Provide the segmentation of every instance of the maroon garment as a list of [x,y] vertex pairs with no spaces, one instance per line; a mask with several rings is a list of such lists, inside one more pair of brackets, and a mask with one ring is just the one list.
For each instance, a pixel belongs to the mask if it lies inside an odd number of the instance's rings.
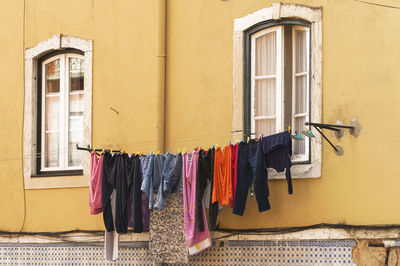
[[234,204],[235,195],[237,180],[237,155],[238,145],[236,144],[232,145],[231,146],[231,165],[232,171],[231,169],[232,179],[232,186],[233,190],[232,195],[233,195],[233,199],[231,203],[231,208],[233,208]]

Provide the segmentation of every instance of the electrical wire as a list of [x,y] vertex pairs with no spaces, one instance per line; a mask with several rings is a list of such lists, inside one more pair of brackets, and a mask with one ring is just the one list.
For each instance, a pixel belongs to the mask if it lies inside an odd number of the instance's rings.
[[[26,218],[26,193],[25,188],[24,169],[23,161],[21,161],[22,177],[22,184],[24,209],[23,212],[23,220],[19,232],[22,232],[25,224]],[[23,42],[22,46],[23,70],[24,68],[23,75],[23,79],[25,83],[25,29],[26,6],[26,0],[24,0],[23,3]],[[21,143],[24,143],[24,121],[22,118],[22,126]],[[25,89],[25,88],[23,88],[23,98],[25,102]],[[25,103],[23,105],[23,116],[25,113]],[[21,154],[23,154],[23,145],[21,145]]]
[[[59,149],[53,150],[49,152],[39,152],[31,154],[23,154],[23,150],[22,152],[23,156],[19,157],[15,157],[4,159],[0,159],[0,162],[12,161],[26,159],[35,159],[40,157],[43,155],[57,155],[66,151],[68,148],[63,149]],[[205,140],[215,138],[225,138],[230,136],[225,134],[212,135],[209,134],[205,135],[190,136],[181,138],[169,139],[165,139],[170,143],[182,143],[193,140]],[[141,141],[139,142],[127,142],[122,145],[106,145],[101,148],[110,149],[119,149],[124,150],[118,147],[122,146],[124,147],[131,146],[135,146],[139,148],[158,143],[155,141]],[[97,146],[95,145],[91,148],[96,148]],[[116,146],[119,148],[112,147],[110,146]],[[22,136],[22,143],[23,141],[23,134]]]
[[[356,230],[365,230],[376,231],[389,229],[396,230],[400,230],[400,224],[376,225],[361,225],[339,224],[320,223],[312,225],[297,227],[271,228],[253,228],[241,229],[221,228],[217,228],[214,232],[222,232],[228,234],[218,237],[212,239],[215,240],[219,240],[238,235],[274,235],[292,233],[308,230],[317,229],[333,229]],[[75,230],[52,232],[21,232],[1,231],[0,229],[0,236],[31,236],[40,237],[46,239],[50,238],[54,239],[55,238],[67,243],[76,243],[80,241],[75,241],[68,239],[72,237],[76,239],[82,238],[86,241],[90,235],[94,237],[88,240],[97,241],[103,241],[104,230]],[[73,234],[76,233],[80,233],[85,235],[80,235],[68,236],[69,234]],[[128,233],[133,233],[133,230],[129,230]]]
[[366,4],[373,5],[381,7],[391,8],[396,9],[400,9],[400,7],[396,6],[394,6],[382,4],[371,2],[359,0],[354,0],[354,1]]

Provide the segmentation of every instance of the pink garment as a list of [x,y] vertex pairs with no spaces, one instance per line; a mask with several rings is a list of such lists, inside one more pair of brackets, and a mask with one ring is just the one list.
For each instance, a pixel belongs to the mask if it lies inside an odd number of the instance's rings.
[[231,202],[231,208],[233,208],[234,204],[235,195],[237,180],[237,155],[238,147],[237,143],[233,145],[231,145],[231,165],[232,171],[231,169],[232,179],[232,187],[233,191],[232,196],[233,194],[233,199]]
[[194,151],[192,155],[191,161],[190,162],[187,153],[183,154],[183,189],[184,207],[185,229],[187,245],[189,250],[189,254],[192,255],[196,254],[210,247],[211,245],[211,240],[208,228],[205,212],[204,203],[202,202],[202,209],[204,228],[204,232],[199,232],[195,224],[196,202],[196,178],[198,166],[198,152]]
[[93,214],[98,214],[102,212],[102,179],[103,159],[104,155],[102,154],[101,154],[99,159],[98,160],[97,155],[94,151],[92,154],[91,152],[91,168],[89,186],[89,201],[90,213]]

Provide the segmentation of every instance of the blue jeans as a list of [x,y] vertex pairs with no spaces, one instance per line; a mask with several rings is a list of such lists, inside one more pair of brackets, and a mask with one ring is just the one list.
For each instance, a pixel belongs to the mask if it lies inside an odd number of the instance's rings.
[[141,191],[145,192],[149,199],[149,209],[151,210],[153,209],[154,193],[153,175],[154,167],[154,162],[155,156],[156,155],[153,154],[149,155],[144,155],[140,157],[142,170],[143,174],[143,179],[141,187]]
[[164,166],[162,172],[160,184],[157,195],[157,201],[154,207],[158,210],[162,210],[165,206],[167,194],[176,193],[179,186],[179,183],[182,177],[182,158],[181,154],[173,154],[167,153],[165,156]]

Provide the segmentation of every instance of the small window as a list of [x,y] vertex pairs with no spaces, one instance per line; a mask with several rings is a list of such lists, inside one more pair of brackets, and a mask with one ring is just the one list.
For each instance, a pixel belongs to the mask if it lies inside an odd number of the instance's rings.
[[[305,122],[309,121],[310,113],[310,34],[309,27],[300,25],[285,24],[281,25],[272,26],[253,32],[250,36],[250,91],[250,124],[251,132],[257,136],[262,135],[266,136],[287,130],[289,126],[301,134],[300,131],[305,128]],[[304,140],[293,140],[293,162],[310,162],[310,147],[311,143],[310,139],[304,137]]]
[[37,143],[38,155],[37,164],[38,174],[43,174],[47,173],[52,174],[62,171],[82,173],[83,163],[82,153],[76,150],[76,144],[82,145],[83,139],[83,113],[84,107],[83,103],[84,95],[84,58],[81,54],[73,53],[64,53],[46,57],[39,60],[38,108],[38,136]]

